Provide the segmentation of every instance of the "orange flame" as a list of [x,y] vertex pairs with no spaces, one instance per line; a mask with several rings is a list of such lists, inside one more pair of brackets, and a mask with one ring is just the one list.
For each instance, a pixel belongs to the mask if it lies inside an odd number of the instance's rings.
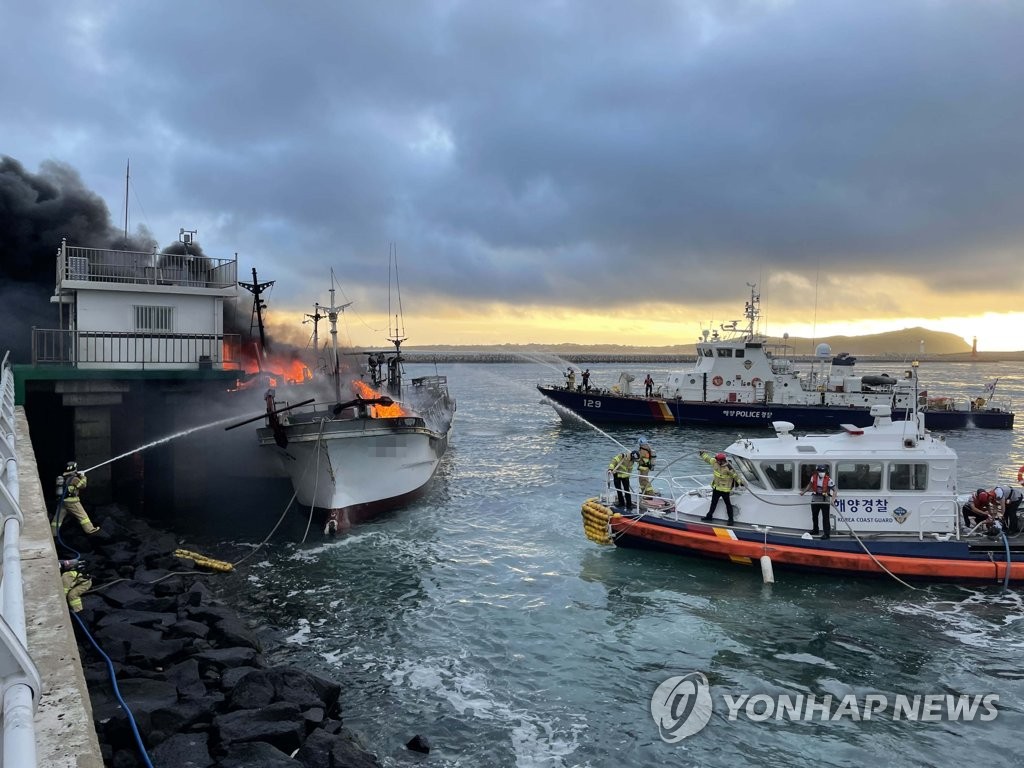
[[[377,405],[370,407],[370,413],[372,418],[385,418],[407,416],[411,414],[398,403],[396,402],[389,406]],[[382,394],[376,391],[363,381],[359,380],[352,380],[352,388],[356,395],[368,399],[380,397]]]
[[[310,369],[299,358],[267,355],[262,360],[262,370],[270,379],[269,386],[283,386],[287,384],[305,383],[309,381],[311,377]],[[260,370],[261,364],[254,358],[247,357],[242,365],[247,373],[255,373]]]

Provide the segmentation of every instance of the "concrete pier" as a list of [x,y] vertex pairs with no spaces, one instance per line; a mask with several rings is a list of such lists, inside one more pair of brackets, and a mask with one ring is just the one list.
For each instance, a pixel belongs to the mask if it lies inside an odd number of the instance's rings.
[[39,474],[24,408],[18,406],[15,410],[17,430],[17,452],[21,507],[24,517],[21,535],[21,546],[28,650],[42,678],[43,687],[34,720],[38,766],[42,768],[104,768],[93,720],[93,715],[78,648],[61,581],[56,551],[49,525],[47,504]]

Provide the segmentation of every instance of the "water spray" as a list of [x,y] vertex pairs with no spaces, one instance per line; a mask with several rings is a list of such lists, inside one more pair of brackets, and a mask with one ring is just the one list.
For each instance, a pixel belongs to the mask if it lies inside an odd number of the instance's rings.
[[202,425],[196,426],[151,442],[107,460],[82,471],[87,473],[123,458],[173,440],[199,431],[217,426],[237,419],[237,416],[232,416],[217,421]]
[[593,429],[611,441],[624,450],[626,450],[626,446],[610,435],[595,425],[578,414],[566,408],[552,399],[542,395],[542,398],[546,401],[560,414],[566,414],[585,425]]

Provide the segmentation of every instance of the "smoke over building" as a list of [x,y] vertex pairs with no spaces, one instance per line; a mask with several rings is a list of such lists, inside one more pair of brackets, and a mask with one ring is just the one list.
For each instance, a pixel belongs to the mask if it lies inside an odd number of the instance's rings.
[[[64,237],[70,245],[91,248],[153,252],[158,242],[143,226],[129,236],[112,224],[108,207],[101,197],[85,187],[77,171],[65,163],[50,161],[43,162],[38,173],[30,173],[16,159],[0,155],[0,328],[4,329],[0,342],[0,356],[10,349],[13,362],[24,363],[31,360],[31,327],[58,328],[58,309],[48,302],[55,285],[56,253]],[[183,244],[175,241],[160,253],[182,253]],[[205,258],[200,246],[194,242],[188,245],[189,254]],[[228,312],[224,322],[230,323],[236,313]]]

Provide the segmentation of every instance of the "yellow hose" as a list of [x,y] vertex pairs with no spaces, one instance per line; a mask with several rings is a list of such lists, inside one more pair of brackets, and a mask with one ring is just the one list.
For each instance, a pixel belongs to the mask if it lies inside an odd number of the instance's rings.
[[195,562],[196,566],[222,572],[228,572],[233,570],[233,565],[227,562],[213,559],[201,554],[187,550],[179,549],[173,553],[177,557],[189,559]]

